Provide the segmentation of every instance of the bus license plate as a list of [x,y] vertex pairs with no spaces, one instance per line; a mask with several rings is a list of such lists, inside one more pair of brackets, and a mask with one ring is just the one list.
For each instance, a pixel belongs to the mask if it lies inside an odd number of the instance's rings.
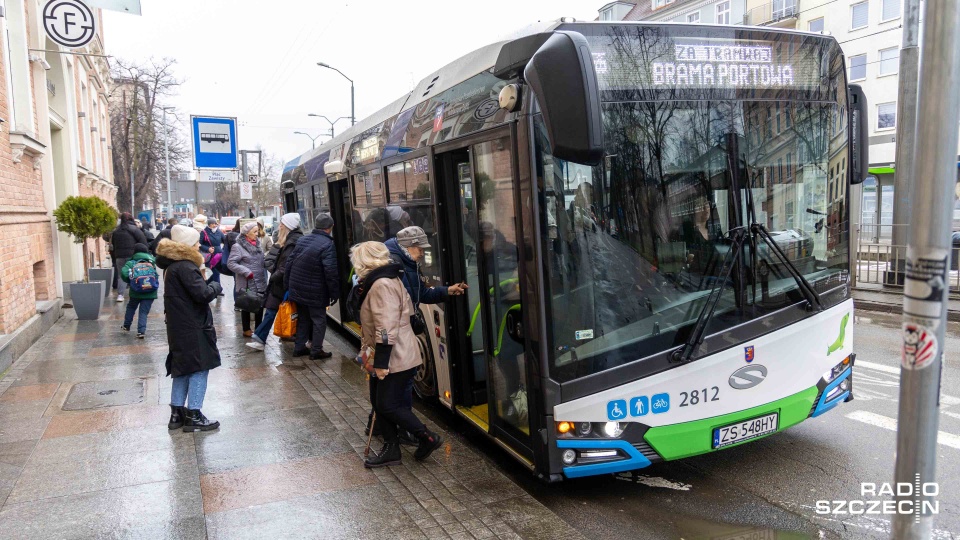
[[778,413],[772,413],[767,415],[751,419],[720,427],[713,430],[713,448],[719,448],[745,441],[771,433],[776,432],[778,427]]

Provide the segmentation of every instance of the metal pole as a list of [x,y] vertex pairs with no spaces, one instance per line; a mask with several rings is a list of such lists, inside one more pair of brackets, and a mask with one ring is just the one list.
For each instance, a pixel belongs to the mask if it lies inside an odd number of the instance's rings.
[[351,126],[355,125],[355,111],[354,88],[354,82],[350,79],[351,85]]
[[960,0],[925,1],[924,28],[919,82],[915,146],[910,177],[911,199],[917,204],[911,215],[903,306],[903,333],[895,478],[897,485],[914,486],[911,496],[897,496],[898,510],[905,503],[911,505],[913,513],[894,515],[893,532],[896,539],[929,539],[932,533],[935,482],[940,383],[947,303],[952,213],[956,177],[958,140],[957,126],[960,119],[960,44]]
[[166,117],[167,108],[163,108],[164,141],[165,173],[166,174],[168,211],[167,218],[173,217],[172,189],[171,186],[169,162],[168,143],[168,129]]
[[[247,151],[243,150],[240,151],[242,160],[242,175],[241,182],[248,182],[247,161]],[[249,203],[246,209],[249,215]]]
[[[897,118],[896,148],[894,190],[892,246],[905,246],[907,239],[906,225],[911,222],[911,212],[910,179],[914,177],[910,169],[915,146],[916,113],[919,60],[919,36],[920,0],[904,0],[902,43],[899,60],[899,90]],[[902,258],[898,257],[897,268],[891,269],[899,272],[903,271]]]

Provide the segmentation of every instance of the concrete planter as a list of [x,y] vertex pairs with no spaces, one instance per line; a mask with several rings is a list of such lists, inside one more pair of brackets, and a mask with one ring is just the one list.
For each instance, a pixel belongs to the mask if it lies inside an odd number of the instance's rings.
[[108,296],[111,290],[113,273],[114,269],[112,268],[88,268],[90,282],[101,281],[105,283],[104,290],[104,297]]
[[105,281],[92,281],[88,283],[78,282],[70,284],[70,288],[71,300],[79,320],[94,320],[98,319],[104,297],[103,288],[108,285]]

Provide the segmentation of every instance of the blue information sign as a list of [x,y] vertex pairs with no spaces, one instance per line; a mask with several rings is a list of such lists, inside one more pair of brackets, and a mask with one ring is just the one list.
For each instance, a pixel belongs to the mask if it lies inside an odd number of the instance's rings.
[[237,129],[235,118],[191,116],[193,143],[194,166],[198,169],[238,169],[238,151],[236,139]]

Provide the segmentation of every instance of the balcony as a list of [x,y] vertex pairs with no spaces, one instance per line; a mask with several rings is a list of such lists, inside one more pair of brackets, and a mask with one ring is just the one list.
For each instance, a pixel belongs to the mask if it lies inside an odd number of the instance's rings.
[[800,0],[773,0],[773,1],[754,8],[747,11],[744,17],[744,24],[751,26],[773,26],[785,28],[795,28],[798,18],[798,14],[800,10]]

